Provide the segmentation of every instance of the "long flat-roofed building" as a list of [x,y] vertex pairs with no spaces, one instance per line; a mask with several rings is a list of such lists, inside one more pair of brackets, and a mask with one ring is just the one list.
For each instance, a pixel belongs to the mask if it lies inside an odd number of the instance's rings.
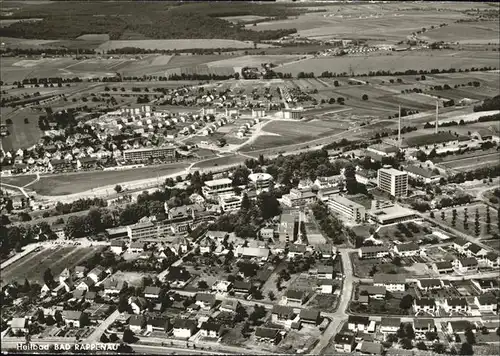
[[411,210],[398,205],[387,207],[375,210],[370,211],[369,216],[370,214],[371,219],[380,224],[383,225],[402,222],[413,220],[419,217],[415,212]]
[[140,222],[136,224],[127,226],[127,230],[129,238],[132,239],[157,238],[158,236],[158,230],[157,226],[153,223],[148,221],[149,222]]
[[222,196],[220,197],[219,198],[219,205],[221,209],[225,212],[232,211],[236,211],[240,209],[241,208],[242,198],[241,196]]
[[338,213],[346,217],[350,220],[354,221],[359,222],[365,221],[366,217],[366,210],[364,206],[339,195],[333,195],[328,198],[327,206],[330,210],[334,212]]
[[218,179],[209,181],[205,181],[204,185],[202,188],[202,192],[206,199],[214,200],[218,200],[222,196],[230,196],[234,195],[234,192],[231,179],[227,178]]
[[122,153],[125,161],[130,161],[134,162],[145,161],[149,159],[159,158],[169,160],[175,160],[176,156],[176,146],[163,146],[161,147],[155,147],[132,149],[126,150]]
[[386,192],[395,197],[400,196],[406,196],[408,192],[408,173],[400,171],[393,168],[382,168],[378,170],[378,188]]

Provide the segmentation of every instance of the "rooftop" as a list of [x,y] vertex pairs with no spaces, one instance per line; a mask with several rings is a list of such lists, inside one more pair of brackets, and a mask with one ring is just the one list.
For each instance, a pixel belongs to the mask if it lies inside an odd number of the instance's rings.
[[468,140],[468,138],[464,136],[459,136],[452,133],[446,131],[442,131],[442,132],[419,135],[407,138],[403,141],[406,146],[411,147],[430,145],[444,143],[457,140]]
[[223,178],[214,180],[206,181],[205,180],[204,184],[209,187],[212,187],[220,185],[228,185],[232,184],[232,180],[228,178]]

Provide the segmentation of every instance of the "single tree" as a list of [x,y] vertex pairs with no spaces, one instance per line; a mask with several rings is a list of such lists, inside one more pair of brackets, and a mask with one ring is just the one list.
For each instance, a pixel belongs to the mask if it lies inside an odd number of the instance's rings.
[[114,189],[116,192],[117,193],[123,192],[122,191],[122,186],[120,185],[116,185]]

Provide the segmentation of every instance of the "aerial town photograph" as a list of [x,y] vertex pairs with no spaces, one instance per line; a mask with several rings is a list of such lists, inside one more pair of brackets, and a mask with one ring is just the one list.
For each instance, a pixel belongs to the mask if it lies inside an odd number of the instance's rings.
[[500,3],[496,1],[225,1],[99,0],[0,0],[0,285],[0,346],[2,354],[181,355],[372,355],[377,356],[500,355]]

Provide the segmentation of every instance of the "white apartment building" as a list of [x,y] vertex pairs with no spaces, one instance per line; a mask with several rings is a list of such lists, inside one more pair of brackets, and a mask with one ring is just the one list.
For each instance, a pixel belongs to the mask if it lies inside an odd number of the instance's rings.
[[150,222],[139,222],[139,223],[132,225],[127,226],[127,233],[129,238],[135,240],[135,239],[154,238],[158,238],[158,228],[154,223]]
[[240,209],[241,208],[242,198],[241,196],[220,196],[219,199],[219,207],[225,212],[232,211],[236,211]]
[[393,168],[382,168],[378,170],[378,175],[377,180],[378,184],[378,188],[388,193],[392,196],[406,196],[408,192],[408,173],[400,171]]
[[272,186],[273,182],[273,178],[270,174],[266,173],[253,173],[248,176],[251,185],[258,191],[265,191],[269,190]]
[[225,178],[221,178],[223,179],[218,179],[209,181],[205,181],[204,185],[202,189],[203,194],[206,199],[213,200],[217,201],[220,196],[230,196],[234,195],[234,193],[231,179]]
[[145,161],[149,159],[160,158],[164,159],[175,160],[176,156],[176,146],[164,146],[166,147],[161,147],[141,148],[125,150],[123,153],[123,157],[125,161],[130,161],[134,162]]
[[333,195],[328,198],[327,206],[330,210],[340,214],[352,221],[358,222],[362,222],[366,220],[366,210],[364,206],[339,195]]

